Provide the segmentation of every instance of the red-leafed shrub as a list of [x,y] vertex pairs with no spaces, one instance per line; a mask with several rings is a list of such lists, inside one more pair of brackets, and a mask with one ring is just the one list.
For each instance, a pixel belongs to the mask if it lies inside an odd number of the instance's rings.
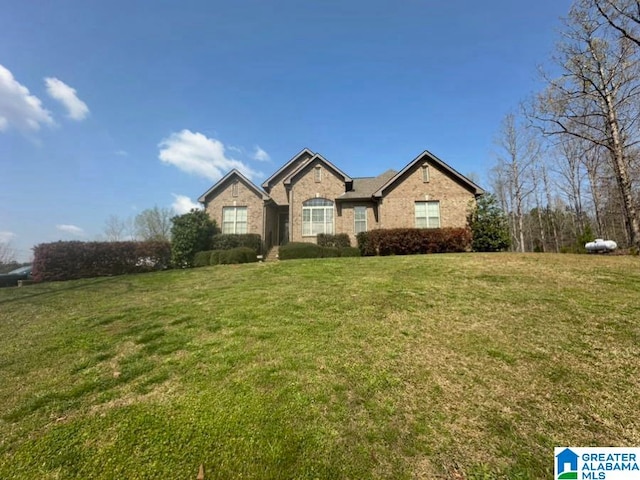
[[34,249],[33,276],[35,281],[54,281],[145,272],[166,268],[170,265],[171,249],[169,242],[158,241],[136,242],[87,242],[73,241],[39,244]]
[[357,235],[358,245],[362,256],[387,255],[402,255],[436,253],[464,252],[470,250],[472,237],[470,231],[464,228],[416,229],[382,229],[363,232]]

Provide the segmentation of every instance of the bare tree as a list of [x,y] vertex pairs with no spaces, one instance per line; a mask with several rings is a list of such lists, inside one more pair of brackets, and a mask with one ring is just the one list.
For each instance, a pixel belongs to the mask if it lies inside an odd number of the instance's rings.
[[565,41],[557,47],[558,53],[556,60],[562,74],[558,79],[549,79],[548,89],[538,97],[536,118],[542,121],[542,128],[546,134],[568,136],[582,139],[605,150],[614,175],[622,203],[622,213],[631,244],[640,249],[640,223],[633,195],[632,183],[629,173],[631,151],[638,141],[638,121],[640,117],[640,71],[637,54],[637,44],[624,37],[620,37],[618,30],[610,28],[594,4],[594,0],[578,0],[572,9],[566,22]]
[[498,163],[494,172],[499,180],[506,205],[513,218],[512,224],[516,250],[521,252],[525,252],[524,224],[523,222],[525,203],[535,188],[533,184],[531,174],[540,155],[540,144],[533,131],[520,123],[514,114],[509,114],[503,120],[502,127],[496,142],[500,150],[498,154]]
[[633,42],[640,47],[640,2],[637,0],[594,0],[596,9],[609,25],[623,37]]
[[16,257],[15,250],[11,246],[9,242],[0,242],[0,264],[8,264],[16,262]]
[[142,240],[170,240],[171,225],[172,227],[171,219],[174,215],[173,209],[167,208],[161,208],[154,206],[153,208],[144,210],[136,216],[134,222],[136,237]]
[[105,222],[104,233],[107,241],[120,241],[132,239],[132,234],[131,219],[122,219],[115,215],[110,215]]

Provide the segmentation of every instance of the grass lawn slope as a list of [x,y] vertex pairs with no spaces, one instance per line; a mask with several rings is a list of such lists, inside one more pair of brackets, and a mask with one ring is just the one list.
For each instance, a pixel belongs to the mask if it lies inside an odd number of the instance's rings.
[[552,478],[554,446],[640,446],[640,260],[630,257],[493,254],[464,254],[373,258],[344,258],[214,267],[0,289],[0,479],[195,479],[202,463],[206,479],[370,479],[374,478],[535,479]]

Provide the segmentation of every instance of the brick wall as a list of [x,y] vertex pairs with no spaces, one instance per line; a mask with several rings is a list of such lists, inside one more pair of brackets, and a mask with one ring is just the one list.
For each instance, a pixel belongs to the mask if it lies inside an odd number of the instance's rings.
[[[332,170],[328,169],[320,162],[314,161],[305,167],[301,174],[292,184],[291,195],[290,199],[291,203],[290,210],[290,226],[292,237],[292,241],[301,242],[316,242],[316,236],[302,236],[302,206],[303,202],[312,198],[325,198],[335,202],[335,198],[343,194],[345,189],[345,185],[343,179],[335,175]],[[334,223],[336,232],[339,233],[342,226],[342,219],[337,217],[337,210],[334,204]],[[315,182],[315,166],[320,164],[321,174],[321,182]]]
[[435,166],[429,164],[429,182],[423,182],[422,164],[418,164],[391,190],[386,192],[380,207],[380,221],[379,228],[415,228],[415,217],[414,202],[419,201],[439,201],[441,227],[465,227],[467,223],[467,214],[470,203],[476,198],[473,194]]
[[[223,207],[234,206],[243,207],[247,207],[247,233],[259,234],[263,237],[263,207],[264,203],[261,196],[243,182],[236,178],[231,178],[218,190],[216,196],[210,199],[206,206],[205,210],[216,223],[218,228],[222,229],[222,217]],[[238,186],[238,195],[233,197],[232,187],[235,182]]]

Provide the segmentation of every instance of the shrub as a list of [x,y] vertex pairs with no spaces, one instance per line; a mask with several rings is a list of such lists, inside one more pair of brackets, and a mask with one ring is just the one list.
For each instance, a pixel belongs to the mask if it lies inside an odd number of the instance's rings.
[[246,263],[257,262],[257,256],[256,251],[250,248],[246,247],[239,247],[226,250],[217,250],[218,254],[218,260],[219,264],[241,264]]
[[340,234],[317,234],[317,245],[321,247],[328,247],[341,248],[350,247],[351,243],[349,235],[345,233]]
[[217,250],[226,250],[241,247],[247,247],[259,253],[262,252],[262,240],[260,234],[216,234],[212,240],[212,249]]
[[212,238],[216,231],[216,225],[205,211],[193,209],[188,213],[173,217],[171,220],[173,225],[171,229],[171,246],[172,260],[175,266],[183,268],[193,266],[194,257],[197,252],[210,250],[211,246]]
[[158,241],[136,242],[87,242],[73,241],[40,244],[34,248],[33,276],[35,281],[49,281],[64,280],[144,272],[166,268],[170,265],[171,249],[169,242]]
[[476,204],[469,215],[468,222],[472,232],[473,237],[472,246],[474,251],[481,252],[491,252],[502,251],[508,249],[510,245],[511,239],[506,215],[500,208],[497,200],[495,196],[491,194],[486,194],[479,198]]
[[194,257],[193,264],[194,267],[201,267],[210,265],[210,261],[211,251],[208,250],[206,251],[197,252]]
[[361,256],[360,249],[357,247],[346,247],[340,249],[340,253],[341,257],[357,257]]
[[370,256],[377,255],[371,244],[370,240],[369,231],[359,232],[356,236],[357,245],[360,252],[361,256]]
[[220,264],[220,257],[222,250],[213,250],[210,252],[209,265],[216,265]]
[[339,248],[335,247],[321,247],[322,249],[322,258],[340,257],[341,255],[341,251]]
[[471,244],[471,231],[464,228],[442,228],[440,229],[387,229],[373,230],[358,234],[359,249],[362,255],[399,255],[458,252],[469,251]]
[[281,260],[307,258],[322,258],[322,247],[311,243],[291,242],[280,247],[279,252],[279,257]]

